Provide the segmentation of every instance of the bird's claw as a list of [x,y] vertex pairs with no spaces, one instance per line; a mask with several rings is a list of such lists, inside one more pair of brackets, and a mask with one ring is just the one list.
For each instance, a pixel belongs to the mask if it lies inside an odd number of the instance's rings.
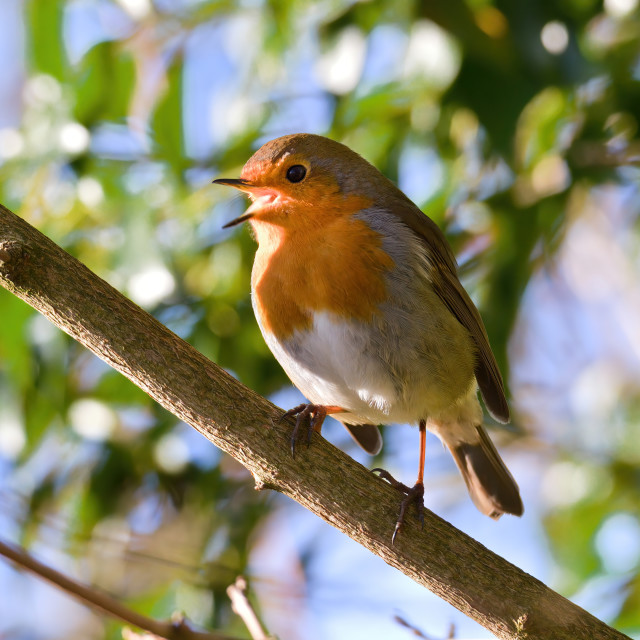
[[290,442],[292,457],[295,457],[295,449],[298,436],[304,420],[308,421],[307,428],[307,447],[311,445],[312,434],[313,430],[320,431],[323,422],[327,414],[326,410],[322,405],[306,404],[300,404],[284,413],[279,420],[281,423],[285,418],[296,416],[296,422],[291,437]]
[[403,483],[396,480],[389,472],[384,469],[380,468],[376,468],[372,469],[372,473],[377,473],[381,479],[385,480],[395,488],[404,493],[408,494],[411,489]]
[[388,482],[395,488],[405,494],[400,506],[400,511],[396,523],[392,537],[392,545],[394,545],[397,535],[401,530],[404,523],[406,510],[411,503],[415,502],[417,510],[417,516],[422,528],[424,525],[424,484],[421,482],[416,483],[413,487],[409,487],[403,483],[398,481],[386,470],[379,468],[375,468],[371,472],[378,473],[379,477]]

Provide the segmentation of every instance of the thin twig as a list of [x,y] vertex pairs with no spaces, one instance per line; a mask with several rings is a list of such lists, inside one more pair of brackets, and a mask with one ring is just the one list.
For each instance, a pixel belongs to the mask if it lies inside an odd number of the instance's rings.
[[161,640],[159,636],[146,632],[141,633],[134,631],[128,627],[124,627],[122,630],[122,636],[123,640]]
[[[397,623],[406,628],[411,632],[413,636],[418,638],[421,640],[434,640],[432,636],[427,636],[424,632],[414,625],[410,623],[403,617],[399,614],[394,615],[394,619]],[[451,623],[448,634],[444,640],[453,640],[455,637],[455,625]]]
[[145,616],[134,611],[107,594],[95,588],[84,585],[70,578],[35,559],[22,548],[0,540],[0,554],[22,569],[26,570],[51,583],[93,608],[167,640],[237,640],[237,638],[214,632],[200,632],[190,628],[182,616],[170,622],[161,622]]
[[234,583],[227,588],[227,593],[231,601],[233,611],[242,619],[250,634],[253,640],[270,640],[270,636],[266,634],[255,612],[246,595],[247,584],[245,579],[239,575]]

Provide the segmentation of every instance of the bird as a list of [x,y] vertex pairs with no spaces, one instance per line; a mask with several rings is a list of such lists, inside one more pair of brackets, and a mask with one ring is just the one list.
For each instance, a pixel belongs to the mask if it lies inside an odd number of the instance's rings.
[[381,468],[372,470],[403,493],[392,542],[403,527],[407,508],[414,502],[423,523],[426,430],[433,432],[451,453],[477,509],[495,520],[505,513],[521,516],[523,505],[517,485],[483,426],[483,411],[478,396],[479,390],[489,414],[501,424],[511,419],[503,381],[480,314],[458,279],[455,256],[441,229],[373,165],[344,144],[320,135],[301,133],[279,137],[262,145],[247,161],[238,178],[217,178],[213,183],[232,187],[248,195],[252,203],[244,214],[225,224],[225,229],[248,221],[258,244],[251,276],[252,306],[261,331],[270,350],[294,384],[308,400],[283,414],[297,418],[291,439],[292,454],[300,431],[306,423],[309,443],[312,431],[320,432],[327,414],[340,421],[364,450],[375,456],[383,447],[379,425],[417,424],[420,438],[417,481],[411,488]]

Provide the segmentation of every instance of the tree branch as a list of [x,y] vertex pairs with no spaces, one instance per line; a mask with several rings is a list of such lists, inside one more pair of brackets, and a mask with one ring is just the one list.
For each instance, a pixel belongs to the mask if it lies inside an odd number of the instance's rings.
[[191,629],[183,618],[168,622],[162,622],[149,618],[130,609],[107,594],[96,589],[75,581],[54,569],[40,562],[20,548],[0,540],[0,555],[4,556],[19,567],[33,573],[65,591],[91,607],[99,610],[108,615],[119,619],[167,640],[238,640],[227,635],[211,632],[201,632]]
[[206,358],[21,219],[0,205],[0,283],[135,383],[169,411],[198,430],[223,451],[233,456],[253,474],[257,489],[271,488],[287,495],[503,639],[583,640],[627,638],[430,512],[426,513],[424,530],[410,518],[394,548],[390,543],[398,507],[398,492],[315,433],[310,448],[301,447],[294,460],[287,445],[292,423],[277,424],[282,411],[244,386]]

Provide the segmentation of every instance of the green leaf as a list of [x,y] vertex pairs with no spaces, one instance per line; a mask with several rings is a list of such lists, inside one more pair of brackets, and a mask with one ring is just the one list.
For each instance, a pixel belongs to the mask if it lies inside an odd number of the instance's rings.
[[130,101],[135,85],[135,66],[132,56],[123,50],[116,42],[102,42],[91,48],[80,62],[77,74],[74,113],[77,120],[88,126],[100,120],[123,120],[127,117]]
[[154,148],[156,156],[167,161],[169,167],[175,171],[177,175],[181,176],[182,172],[188,165],[185,153],[182,100],[183,96],[183,61],[181,56],[176,56],[168,70],[167,75],[168,87],[164,96],[158,105],[153,115],[152,124],[154,143]]
[[64,48],[63,29],[63,19],[65,2],[61,0],[27,0],[25,8],[27,27],[27,49],[30,60],[31,69],[39,72],[48,74],[61,81],[65,78],[68,68],[68,64]]

